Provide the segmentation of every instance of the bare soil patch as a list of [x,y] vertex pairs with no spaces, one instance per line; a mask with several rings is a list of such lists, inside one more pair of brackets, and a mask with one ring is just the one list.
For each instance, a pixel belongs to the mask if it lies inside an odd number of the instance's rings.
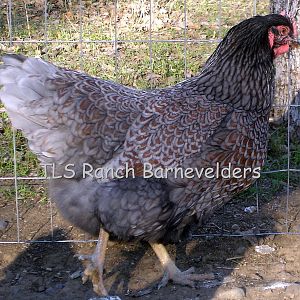
[[[300,299],[300,251],[300,237],[296,235],[270,235],[265,236],[245,237],[192,237],[189,241],[167,246],[179,266],[183,270],[193,265],[200,272],[213,272],[216,276],[215,280],[201,283],[194,289],[170,284],[166,287],[139,298],[156,300],[163,299],[186,300],[211,299]],[[79,271],[84,270],[82,265],[73,255],[77,253],[88,253],[94,250],[94,243],[47,243],[42,242],[30,244],[0,244],[0,294],[2,299],[47,299],[88,299],[95,296],[90,283],[83,285],[80,277],[73,279]],[[112,295],[119,295],[123,300],[135,299],[127,293],[152,286],[160,277],[162,272],[158,259],[146,244],[111,241],[107,251],[105,283]],[[260,213],[245,213],[244,209],[249,203],[238,199],[226,206],[223,211],[216,213],[204,228],[196,230],[193,234],[220,233],[222,228],[224,233],[241,232],[245,234],[269,231],[286,231],[286,194],[274,198],[260,207]],[[38,241],[51,240],[49,204],[29,202],[20,204],[20,240],[28,239]],[[79,240],[90,238],[63,220],[53,207],[54,240],[72,239]],[[16,241],[16,228],[14,203],[0,199],[1,219],[10,221],[7,228],[1,231],[1,241]],[[289,204],[289,232],[300,232],[299,212],[300,208],[300,189],[291,192]],[[275,249],[272,253],[264,255],[255,252],[256,245],[267,245]]]

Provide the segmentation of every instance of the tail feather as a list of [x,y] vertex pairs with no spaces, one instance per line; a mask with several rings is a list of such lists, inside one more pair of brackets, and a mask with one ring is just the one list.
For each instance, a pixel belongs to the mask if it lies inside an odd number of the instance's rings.
[[2,87],[0,91],[0,98],[5,107],[14,127],[23,131],[28,140],[31,150],[37,154],[42,161],[46,161],[50,158],[63,156],[62,152],[66,151],[66,133],[63,129],[58,130],[52,127],[54,126],[49,124],[48,115],[56,95],[56,91],[48,88],[45,84],[46,80],[52,78],[58,68],[51,64],[35,58],[28,58],[22,55],[10,54],[2,57],[3,64],[0,69],[0,84]]
[[21,66],[22,64],[27,58],[26,56],[18,54],[7,54],[2,56],[2,60],[4,63],[6,65]]
[[32,101],[39,100],[42,96],[38,93],[34,89],[29,86],[30,82],[27,86],[22,84],[21,80],[18,85],[19,88],[16,88],[16,84],[14,83],[9,83],[4,86],[1,93],[13,96],[20,100],[18,101],[24,103],[28,101]]
[[57,67],[50,63],[44,61],[38,58],[27,58],[25,62],[24,60],[23,68],[25,72],[32,73],[39,75],[46,75],[44,74],[51,75],[49,74],[54,73],[57,71]]
[[60,68],[39,58],[30,58],[20,55],[10,54],[2,57],[3,64],[0,65],[0,99],[5,107],[14,127],[23,131],[28,141],[30,149],[37,154],[41,162],[62,164],[92,161],[96,164],[102,165],[111,159],[115,150],[121,147],[126,137],[127,130],[144,106],[144,99],[149,99],[144,92],[125,87],[118,84],[89,76],[80,72]]
[[0,72],[0,85],[2,85],[2,89],[0,91],[0,98],[4,105],[12,121],[13,126],[21,130],[26,134],[29,134],[41,128],[48,128],[46,115],[51,105],[49,98],[53,98],[53,92],[45,88],[44,81],[51,76],[54,72],[55,67],[39,59],[31,58],[26,58],[25,56],[13,54],[9,54],[2,57],[4,63],[1,67]]
[[[45,84],[43,81],[44,78],[42,78],[39,76],[33,75],[35,76],[27,76],[20,78],[17,82],[18,87],[24,89],[22,88],[26,89],[27,88],[39,95],[39,98],[49,97],[53,97],[53,90],[49,90],[47,86],[47,88],[45,88]],[[33,99],[31,100],[35,100],[37,99]]]
[[4,86],[5,84],[16,83],[20,76],[19,74],[24,72],[20,72],[16,73],[15,68],[11,67],[7,67],[6,65],[1,65],[0,74],[1,74],[0,79],[0,85],[2,85]]

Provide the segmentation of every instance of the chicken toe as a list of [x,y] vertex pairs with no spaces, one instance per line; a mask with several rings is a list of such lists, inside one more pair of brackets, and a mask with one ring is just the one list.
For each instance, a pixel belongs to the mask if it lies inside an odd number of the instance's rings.
[[199,274],[195,273],[195,271],[194,267],[192,267],[185,271],[180,271],[177,267],[177,271],[170,271],[167,269],[164,273],[164,275],[161,281],[158,286],[158,289],[167,285],[167,284],[170,280],[174,283],[181,285],[184,285],[189,286],[193,288],[195,287],[195,281],[198,281],[211,280],[215,278],[213,274],[211,273],[203,274]]
[[164,269],[164,275],[161,281],[158,286],[158,288],[165,287],[170,280],[177,284],[190,286],[194,287],[196,281],[211,280],[215,278],[212,273],[204,274],[196,274],[193,267],[185,271],[180,271],[177,267],[174,262],[170,257],[166,249],[162,244],[150,243],[152,248],[158,257]]

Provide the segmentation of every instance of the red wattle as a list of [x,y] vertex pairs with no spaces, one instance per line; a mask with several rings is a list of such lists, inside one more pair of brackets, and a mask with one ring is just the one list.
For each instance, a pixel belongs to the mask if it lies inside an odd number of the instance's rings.
[[289,46],[290,45],[286,44],[281,46],[277,48],[276,48],[273,50],[275,55],[275,57],[277,57],[289,51]]

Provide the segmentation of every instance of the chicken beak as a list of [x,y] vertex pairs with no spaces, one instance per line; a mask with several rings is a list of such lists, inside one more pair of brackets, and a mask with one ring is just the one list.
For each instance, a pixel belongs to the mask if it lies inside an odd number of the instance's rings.
[[296,48],[300,47],[300,39],[291,38],[290,41],[290,45],[292,48]]

